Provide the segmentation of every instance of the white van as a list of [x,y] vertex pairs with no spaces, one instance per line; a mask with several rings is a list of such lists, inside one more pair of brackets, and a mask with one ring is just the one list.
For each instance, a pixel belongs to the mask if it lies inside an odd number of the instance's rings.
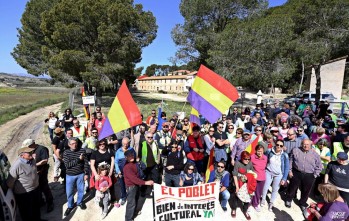
[[[302,93],[302,97],[304,101],[315,101],[315,99],[316,93],[314,92],[307,91]],[[325,100],[331,95],[333,96],[334,95],[330,92],[324,92],[322,93],[321,93],[320,97],[320,101]]]

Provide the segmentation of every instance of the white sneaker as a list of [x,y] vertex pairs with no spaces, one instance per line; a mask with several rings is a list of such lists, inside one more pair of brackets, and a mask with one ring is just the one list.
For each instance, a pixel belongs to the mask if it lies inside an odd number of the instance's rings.
[[101,216],[102,219],[104,219],[107,215],[108,214],[103,212]]
[[266,204],[266,200],[261,200],[260,205],[260,207],[262,207]]
[[260,212],[261,210],[260,206],[259,205],[256,207],[254,207],[257,212]]

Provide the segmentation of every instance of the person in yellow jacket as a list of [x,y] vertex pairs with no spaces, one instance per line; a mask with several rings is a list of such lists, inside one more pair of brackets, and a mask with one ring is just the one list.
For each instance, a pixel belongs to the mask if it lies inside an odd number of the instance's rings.
[[[321,161],[323,166],[323,168],[319,176],[316,178],[314,186],[316,187],[320,184],[323,183],[326,169],[329,162],[331,162],[331,153],[329,148],[328,147],[328,141],[324,138],[320,138],[322,139],[319,139],[315,146],[313,146],[315,150],[320,156]],[[321,195],[318,189],[319,188],[314,188],[314,196],[316,197],[320,197]]]
[[78,119],[74,119],[73,122],[73,127],[71,127],[71,128],[73,132],[73,137],[78,138],[83,144],[85,141],[86,137],[88,134],[86,127],[85,128],[82,124],[81,126],[80,123]]
[[[160,152],[158,146],[156,142],[154,142],[154,134],[150,132],[149,132],[145,134],[146,141],[143,141],[141,147],[138,151],[138,156],[141,161],[146,165],[146,170],[145,168],[144,175],[146,176],[145,180],[152,180],[156,183],[161,184],[160,174],[159,170],[160,158]],[[141,191],[141,196],[145,196],[147,192],[147,190],[146,186],[142,186]]]
[[337,155],[339,152],[343,152],[348,153],[349,149],[349,134],[348,134],[344,136],[343,142],[335,142],[333,143],[333,147],[332,160],[337,160]]

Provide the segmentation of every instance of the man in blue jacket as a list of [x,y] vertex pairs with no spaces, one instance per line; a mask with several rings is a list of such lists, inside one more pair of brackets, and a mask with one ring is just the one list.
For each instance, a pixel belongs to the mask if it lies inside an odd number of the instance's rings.
[[218,162],[215,170],[210,173],[210,177],[209,178],[208,183],[213,182],[218,182],[221,184],[220,185],[221,205],[224,212],[228,211],[226,206],[228,201],[230,197],[230,194],[227,188],[228,188],[229,184],[230,177],[229,172],[225,171],[225,162],[223,161],[219,161],[221,162]]

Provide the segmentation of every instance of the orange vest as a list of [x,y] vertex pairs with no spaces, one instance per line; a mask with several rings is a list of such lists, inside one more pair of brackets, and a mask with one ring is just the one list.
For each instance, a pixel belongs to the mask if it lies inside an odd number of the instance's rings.
[[[197,147],[195,140],[196,139],[192,136],[194,135],[189,135],[187,139],[188,139],[190,149],[199,148],[197,149],[204,149],[204,146],[202,140],[200,136],[198,137],[197,142],[199,145],[199,147]],[[193,150],[187,154],[187,158],[193,161],[195,161],[202,160],[204,157],[204,152],[196,152]]]

